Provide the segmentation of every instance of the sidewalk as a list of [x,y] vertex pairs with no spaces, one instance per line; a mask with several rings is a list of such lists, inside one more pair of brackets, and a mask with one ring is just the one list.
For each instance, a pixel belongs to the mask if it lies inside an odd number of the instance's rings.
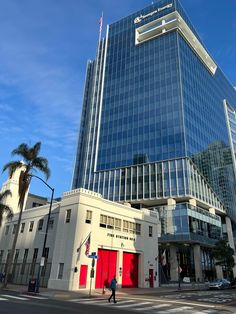
[[[168,293],[174,293],[195,291],[204,290],[206,289],[205,284],[199,284],[194,286],[192,285],[181,285],[181,290],[178,290],[178,285],[166,286],[155,288],[117,288],[117,295],[141,295],[160,296],[164,293],[170,294]],[[89,293],[89,289],[81,289],[77,291],[71,291],[57,290],[45,288],[40,288],[40,293],[28,292],[28,286],[9,284],[6,289],[1,289],[1,291],[11,291],[16,292],[22,294],[27,294],[45,296],[52,298],[67,299],[88,297]],[[95,289],[91,291],[91,297],[97,297],[110,294],[110,291],[108,290],[103,291],[103,289]]]
[[[181,290],[178,290],[178,285],[168,286],[156,288],[119,288],[116,294],[118,298],[123,296],[127,297],[138,296],[144,295],[146,298],[151,297],[149,298],[157,297],[158,299],[162,299],[167,294],[174,294],[197,291],[204,291],[206,288],[205,284],[199,284],[194,286],[192,285],[185,285],[181,286]],[[6,289],[0,289],[0,293],[3,293],[9,291],[15,292],[21,294],[27,294],[37,296],[42,296],[46,297],[50,299],[55,299],[63,301],[72,300],[70,299],[89,298],[89,289],[82,289],[78,291],[68,291],[56,290],[45,288],[40,288],[40,293],[32,293],[28,292],[28,286],[17,285],[9,284]],[[102,289],[96,289],[91,291],[91,298],[97,298],[102,297],[106,298],[110,294],[110,290],[106,290],[104,294]],[[226,304],[225,305],[219,304],[215,304],[216,308],[223,309],[229,311],[229,313],[236,313],[236,308],[234,305]],[[195,305],[199,301],[194,301]]]

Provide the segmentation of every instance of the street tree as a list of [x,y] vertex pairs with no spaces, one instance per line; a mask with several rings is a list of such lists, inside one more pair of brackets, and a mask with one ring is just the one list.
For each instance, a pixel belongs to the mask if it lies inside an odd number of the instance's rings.
[[6,219],[11,220],[13,216],[13,212],[11,208],[6,204],[5,205],[4,200],[7,196],[11,196],[12,194],[10,190],[5,190],[5,191],[0,193],[0,227],[1,227],[4,215],[5,217],[6,215]]
[[20,169],[19,181],[18,196],[19,197],[18,202],[19,213],[18,218],[15,235],[14,236],[12,245],[6,267],[5,276],[3,286],[6,287],[8,282],[8,279],[12,277],[12,264],[18,236],[21,222],[22,214],[25,202],[25,198],[27,194],[30,185],[31,177],[35,172],[39,171],[43,173],[48,180],[50,174],[50,170],[48,166],[48,162],[46,158],[39,156],[39,154],[41,147],[41,142],[37,142],[33,147],[29,147],[28,145],[24,143],[20,144],[17,148],[12,151],[12,156],[16,155],[21,157],[21,161],[12,161],[8,163],[3,167],[3,171],[8,170],[10,179],[14,173],[18,169]]
[[215,257],[216,262],[215,264],[223,267],[223,268],[226,272],[227,277],[231,277],[232,271],[232,269],[235,265],[234,256],[234,249],[230,247],[227,241],[225,240],[219,240],[215,245],[215,246],[212,251],[213,255],[214,259]]

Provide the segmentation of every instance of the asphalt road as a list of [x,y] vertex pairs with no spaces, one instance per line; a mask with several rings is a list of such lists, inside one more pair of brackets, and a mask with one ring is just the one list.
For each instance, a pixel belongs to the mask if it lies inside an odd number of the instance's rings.
[[[118,304],[108,303],[107,296],[92,298],[81,298],[64,300],[52,299],[42,296],[34,296],[24,295],[7,291],[0,291],[0,313],[5,314],[66,314],[74,313],[81,314],[93,313],[100,314],[114,313],[121,314],[135,313],[160,314],[225,314],[236,313],[233,309],[231,310],[227,307],[221,304],[211,303],[202,301],[199,303],[192,301],[192,296],[186,299],[183,299],[180,294],[162,296],[161,298],[143,295],[135,296],[117,296]],[[218,291],[214,292],[218,296]]]

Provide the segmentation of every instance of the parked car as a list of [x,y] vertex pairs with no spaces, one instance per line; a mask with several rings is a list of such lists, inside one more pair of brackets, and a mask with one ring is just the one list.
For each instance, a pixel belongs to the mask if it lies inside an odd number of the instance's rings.
[[209,289],[226,289],[230,287],[231,285],[230,281],[229,281],[225,279],[218,279],[214,281],[209,283]]
[[231,286],[232,288],[236,288],[236,278],[234,278],[231,282]]

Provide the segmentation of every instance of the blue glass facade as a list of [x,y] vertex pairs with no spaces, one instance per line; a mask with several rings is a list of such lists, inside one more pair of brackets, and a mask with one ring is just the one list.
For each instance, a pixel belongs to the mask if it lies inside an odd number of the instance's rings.
[[[141,202],[145,200],[159,200],[163,198],[185,196],[194,196],[211,205],[216,197],[217,208],[222,209],[222,202],[233,218],[236,204],[236,184],[230,140],[231,131],[227,124],[224,106],[225,99],[229,102],[232,108],[236,108],[236,92],[209,55],[178,1],[162,0],[108,26],[106,38],[99,43],[96,60],[89,63],[85,91],[80,135],[73,179],[73,188],[83,187],[101,193],[104,197],[117,201]],[[210,157],[213,146],[215,159]],[[219,166],[224,170],[218,172]]]

